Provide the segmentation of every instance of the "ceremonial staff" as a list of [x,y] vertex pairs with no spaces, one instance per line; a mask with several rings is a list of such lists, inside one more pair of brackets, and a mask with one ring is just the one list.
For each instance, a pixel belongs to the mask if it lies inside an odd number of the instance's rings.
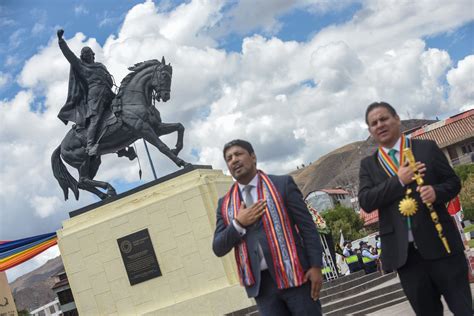
[[[440,238],[447,252],[451,254],[451,251],[447,240],[443,233],[443,229],[438,216],[432,204],[433,203],[424,203],[427,207],[430,213],[431,218],[434,224]],[[405,198],[401,201],[399,207],[400,211],[403,215],[408,216],[414,215],[417,209],[417,205],[416,200],[408,196],[411,194],[411,189],[407,189]],[[416,166],[416,162],[411,148],[405,148],[403,151],[406,158],[410,166],[414,172],[413,178],[416,182],[419,187],[423,186],[424,182],[422,175],[418,171]]]

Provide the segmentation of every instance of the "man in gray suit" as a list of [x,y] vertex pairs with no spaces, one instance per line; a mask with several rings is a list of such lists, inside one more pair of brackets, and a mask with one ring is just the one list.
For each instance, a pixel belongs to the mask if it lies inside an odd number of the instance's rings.
[[267,175],[256,167],[256,156],[250,143],[242,140],[233,140],[225,145],[223,152],[228,169],[236,181],[227,194],[219,200],[216,215],[216,227],[213,243],[213,252],[220,257],[234,249],[241,284],[245,286],[248,296],[254,297],[261,315],[321,315],[321,307],[319,295],[322,284],[322,248],[318,232],[299,190],[291,177]]

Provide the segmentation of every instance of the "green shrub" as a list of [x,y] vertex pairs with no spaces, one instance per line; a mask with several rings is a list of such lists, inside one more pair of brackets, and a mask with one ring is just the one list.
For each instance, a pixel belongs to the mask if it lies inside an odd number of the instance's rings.
[[325,211],[321,214],[326,222],[327,226],[331,229],[333,240],[338,244],[340,236],[340,232],[341,230],[346,240],[353,240],[358,239],[365,236],[367,232],[364,228],[364,223],[362,219],[360,219],[359,214],[355,212],[352,208],[345,207],[338,204],[334,209],[330,209]]
[[463,183],[468,179],[470,174],[474,174],[474,164],[464,164],[466,165],[461,165],[454,167],[454,170],[455,172],[461,180],[462,184]]

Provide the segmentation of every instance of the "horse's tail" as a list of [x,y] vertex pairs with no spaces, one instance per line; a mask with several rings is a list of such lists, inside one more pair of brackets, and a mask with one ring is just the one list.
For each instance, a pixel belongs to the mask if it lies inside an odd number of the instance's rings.
[[79,196],[78,183],[75,178],[72,177],[65,166],[60,157],[61,145],[56,148],[51,157],[51,162],[54,176],[57,180],[63,191],[65,200],[69,199],[68,198],[68,189],[70,188],[73,192],[75,196],[76,200],[78,200]]

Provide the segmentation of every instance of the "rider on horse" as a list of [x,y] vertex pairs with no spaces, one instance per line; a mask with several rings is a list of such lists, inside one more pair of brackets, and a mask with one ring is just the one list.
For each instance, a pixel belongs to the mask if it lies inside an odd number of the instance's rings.
[[[83,48],[80,60],[70,51],[62,37],[64,32],[60,29],[57,33],[61,50],[71,64],[71,70],[67,102],[58,116],[65,123],[72,121],[76,123],[67,133],[61,143],[52,153],[51,162],[53,173],[63,191],[66,200],[70,189],[78,200],[80,189],[88,191],[103,199],[116,195],[116,191],[110,183],[94,179],[101,164],[101,155],[116,153],[120,156],[125,156],[132,160],[136,157],[136,153],[130,145],[142,138],[154,146],[179,167],[184,167],[190,164],[177,156],[183,147],[184,126],[180,123],[163,123],[153,101],[169,101],[172,75],[172,66],[165,63],[164,56],[161,62],[155,59],[138,63],[129,68],[130,72],[121,82],[119,95],[114,99],[114,114],[110,108],[110,102],[114,95],[111,90],[112,80],[108,71],[102,64],[94,62],[93,52],[88,48]],[[178,134],[175,148],[171,149],[159,137],[175,132]],[[71,175],[62,160],[78,171],[79,175],[78,181]]]
[[87,128],[87,145],[86,150],[89,156],[93,156],[97,155],[97,130],[105,110],[110,104],[115,95],[112,91],[113,81],[111,76],[106,67],[102,64],[94,61],[94,53],[90,47],[84,47],[81,51],[80,59],[71,51],[63,38],[64,31],[61,28],[57,33],[59,46],[63,54],[71,65],[67,100],[57,116],[66,124],[70,121],[75,122],[77,127]]

